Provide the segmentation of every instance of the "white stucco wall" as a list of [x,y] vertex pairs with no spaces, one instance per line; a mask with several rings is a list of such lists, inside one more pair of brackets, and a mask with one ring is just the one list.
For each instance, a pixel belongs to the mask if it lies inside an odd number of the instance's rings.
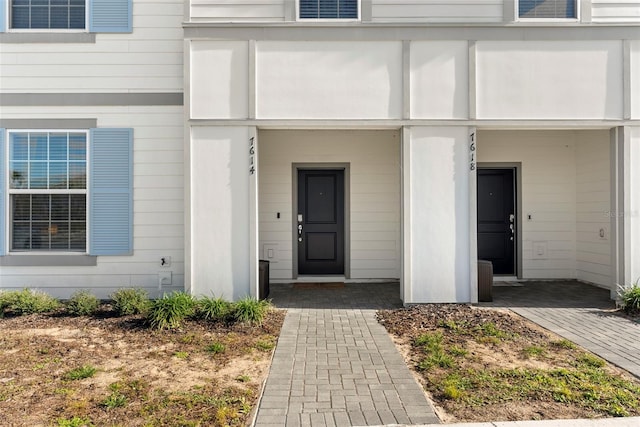
[[[97,266],[45,267],[32,266],[22,267],[0,266],[0,289],[29,287],[42,289],[57,297],[68,298],[73,292],[86,288],[100,298],[107,298],[110,293],[121,287],[143,287],[154,297],[164,292],[184,289],[184,212],[183,107],[147,107],[141,106],[119,107],[2,107],[2,119],[63,119],[96,118],[98,127],[133,127],[133,254],[129,256],[97,256]],[[172,273],[172,285],[159,289],[159,271],[168,271]],[[171,257],[171,266],[161,267],[161,257]]]
[[190,41],[190,117],[197,119],[246,118],[248,114],[248,42],[242,41]]
[[316,130],[261,130],[259,134],[259,227],[261,256],[266,259],[265,247],[274,249],[274,258],[270,260],[270,276],[275,279],[291,279],[293,266],[292,179],[292,163],[349,163],[349,190],[346,195],[349,207],[349,239],[350,252],[345,255],[350,261],[350,279],[399,278],[400,270],[400,147],[398,130],[364,131],[332,130],[328,131]]
[[484,119],[622,119],[624,107],[622,41],[478,41],[477,45],[477,117]]
[[403,173],[404,241],[404,275],[403,279],[405,303],[470,302],[470,208],[468,131],[467,127],[410,127],[406,133],[407,139],[403,140]]
[[263,119],[287,118],[291,119],[379,119],[400,118],[402,114],[402,43],[385,41],[369,42],[322,42],[265,41],[257,43],[256,62],[256,91],[257,117]]
[[410,59],[411,117],[418,119],[427,118],[460,119],[467,118],[469,114],[468,55],[468,41],[413,41],[411,45]]
[[191,254],[188,264],[189,272],[188,290],[195,295],[217,296],[235,300],[250,295],[250,279],[249,184],[248,127],[192,127],[191,132],[189,168],[190,172],[190,231],[187,241]]

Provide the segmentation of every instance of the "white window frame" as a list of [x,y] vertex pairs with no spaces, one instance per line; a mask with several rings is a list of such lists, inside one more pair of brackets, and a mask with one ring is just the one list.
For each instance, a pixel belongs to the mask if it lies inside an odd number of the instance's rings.
[[362,13],[362,0],[357,0],[357,6],[358,14],[357,18],[300,18],[300,0],[295,0],[295,15],[296,21],[308,23],[309,22],[319,22],[323,23],[332,22],[360,22]]
[[519,14],[519,6],[520,0],[515,0],[515,19],[517,22],[532,23],[536,23],[538,22],[543,23],[556,22],[567,23],[580,22],[581,10],[581,0],[573,0],[575,3],[575,10],[576,18],[521,18]]
[[[5,129],[5,189],[6,199],[4,208],[5,210],[5,246],[7,255],[15,256],[46,255],[56,256],[61,255],[67,255],[86,256],[89,252],[90,236],[89,223],[90,217],[89,201],[90,175],[89,171],[90,163],[90,134],[88,129]],[[16,133],[85,133],[86,153],[85,161],[86,165],[86,178],[85,189],[68,189],[64,190],[48,189],[10,189],[10,135]],[[76,251],[54,250],[31,250],[15,251],[12,247],[12,230],[11,197],[14,194],[85,194],[85,249]]]
[[11,24],[12,4],[13,0],[6,0],[5,21],[5,27],[7,32],[20,33],[89,33],[89,0],[85,0],[85,28],[83,29],[47,28],[13,28]]

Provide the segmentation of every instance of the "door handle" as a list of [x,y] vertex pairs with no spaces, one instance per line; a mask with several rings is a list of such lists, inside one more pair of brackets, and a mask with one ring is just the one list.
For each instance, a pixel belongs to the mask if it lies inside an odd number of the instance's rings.
[[303,229],[303,225],[302,224],[298,224],[298,228],[297,226],[298,232],[298,241],[301,242],[303,241],[302,234]]

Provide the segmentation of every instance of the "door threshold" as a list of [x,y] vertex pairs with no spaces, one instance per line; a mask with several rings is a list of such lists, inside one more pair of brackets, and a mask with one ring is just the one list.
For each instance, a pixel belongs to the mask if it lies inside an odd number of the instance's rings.
[[304,275],[306,276],[300,276],[296,279],[293,279],[292,282],[309,283],[334,283],[338,282],[343,283],[346,279],[344,275],[340,276],[310,276]]
[[517,276],[498,276],[494,275],[493,279],[495,283],[496,282],[509,281],[507,282],[517,281],[519,280]]

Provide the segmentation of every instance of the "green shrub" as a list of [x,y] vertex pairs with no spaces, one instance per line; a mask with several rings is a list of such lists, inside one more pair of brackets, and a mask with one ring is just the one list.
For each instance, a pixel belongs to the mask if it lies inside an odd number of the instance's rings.
[[59,301],[44,292],[29,289],[25,289],[20,291],[9,291],[0,293],[0,306],[2,313],[9,312],[18,315],[24,315],[28,314],[49,312],[59,307]]
[[100,305],[99,299],[88,291],[86,290],[81,290],[76,292],[75,292],[67,303],[66,308],[68,313],[75,316],[88,316],[94,314],[98,309]]
[[197,301],[196,312],[196,316],[201,319],[215,321],[222,321],[228,318],[232,310],[233,305],[229,302],[221,298],[215,298],[203,297]]
[[145,314],[150,306],[150,302],[148,294],[145,290],[137,288],[124,288],[116,291],[110,296],[113,302],[113,306],[119,316],[133,315],[138,314]]
[[184,320],[189,317],[194,315],[195,312],[196,302],[192,296],[183,292],[174,292],[152,302],[147,315],[147,320],[151,327],[155,329],[174,329],[179,328]]
[[232,318],[239,322],[257,324],[261,324],[271,305],[267,300],[257,300],[250,297],[246,297],[236,302],[233,306]]
[[619,296],[621,300],[622,307],[625,312],[629,314],[640,314],[640,285],[638,281],[630,287],[619,290]]

